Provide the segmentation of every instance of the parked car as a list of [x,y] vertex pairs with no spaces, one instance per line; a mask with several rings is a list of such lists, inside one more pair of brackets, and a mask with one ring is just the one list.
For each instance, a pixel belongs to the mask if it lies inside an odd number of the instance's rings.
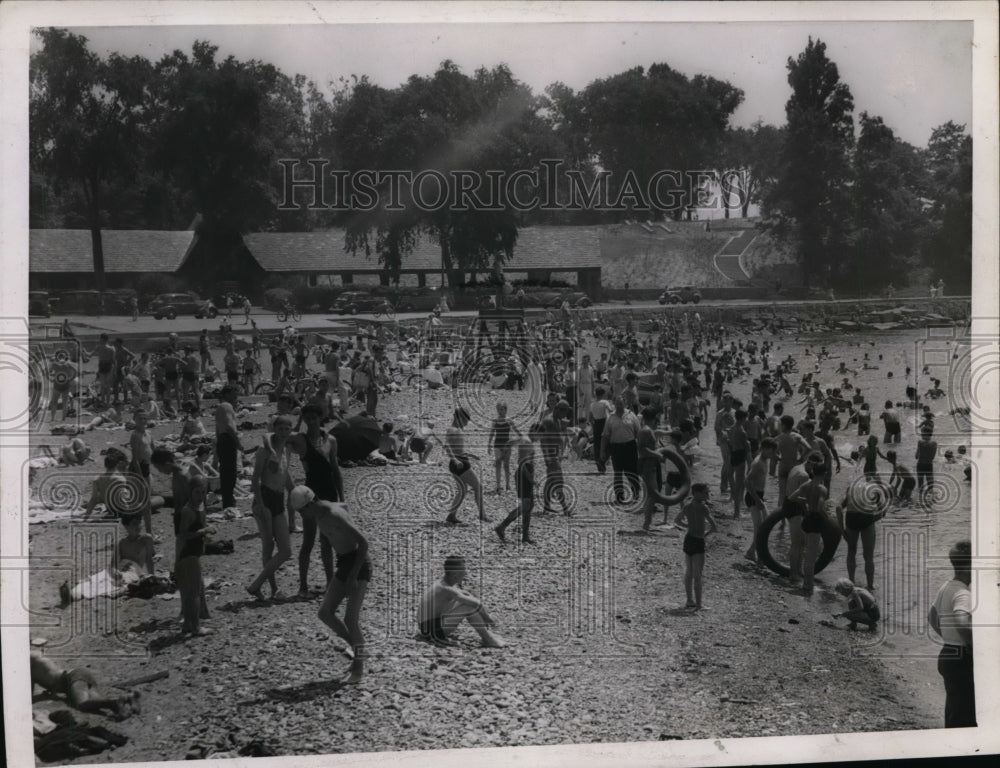
[[553,302],[547,305],[553,308],[560,308],[564,300],[568,301],[571,308],[585,308],[592,305],[592,301],[586,293],[578,291],[573,291],[562,294],[556,298]]
[[138,299],[138,293],[133,289],[113,289],[105,292],[104,297],[104,313],[111,315],[131,315],[132,298]]
[[217,317],[218,311],[213,302],[201,299],[195,293],[170,293],[157,295],[149,305],[148,314],[152,314],[155,319],[173,319],[180,315],[192,315],[196,318],[207,318],[211,319]]
[[341,314],[351,314],[392,311],[392,307],[384,296],[380,296],[358,291],[350,291],[339,294],[329,311]]
[[699,292],[692,287],[686,286],[679,288],[667,288],[660,296],[658,300],[661,305],[693,302],[696,304],[700,302],[701,296]]
[[[525,291],[523,307],[527,308],[544,308],[561,306],[561,292],[550,290],[542,290],[540,291]],[[515,307],[519,307],[519,301],[515,292],[511,296],[510,303]]]
[[43,291],[29,291],[29,316],[51,317],[52,313],[52,300],[47,292]]
[[391,288],[376,291],[376,295],[381,295],[385,297],[397,312],[429,312],[439,305],[441,293],[438,288]]
[[100,293],[95,290],[73,290],[58,292],[59,312],[65,314],[90,314],[95,315],[104,313],[104,302]]

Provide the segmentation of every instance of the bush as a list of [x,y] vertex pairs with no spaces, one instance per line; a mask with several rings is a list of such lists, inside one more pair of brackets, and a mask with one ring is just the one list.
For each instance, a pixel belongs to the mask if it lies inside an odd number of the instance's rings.
[[263,306],[267,309],[271,309],[276,310],[280,308],[285,301],[290,301],[292,297],[292,291],[284,288],[273,288],[264,291]]
[[291,292],[292,301],[294,305],[302,310],[307,310],[314,306],[318,306],[321,312],[327,311],[339,294],[351,288],[341,286],[315,286],[301,285],[295,287]]

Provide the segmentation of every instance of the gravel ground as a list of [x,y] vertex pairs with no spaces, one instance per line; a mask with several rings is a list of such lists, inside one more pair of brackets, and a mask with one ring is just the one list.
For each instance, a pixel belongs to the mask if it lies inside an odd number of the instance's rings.
[[[575,517],[536,514],[531,525],[536,546],[520,545],[512,529],[504,545],[477,519],[471,498],[462,505],[463,527],[442,526],[454,482],[441,466],[356,467],[345,470],[348,497],[360,526],[369,537],[375,572],[361,618],[371,655],[364,683],[351,688],[338,685],[349,661],[316,616],[320,598],[257,604],[242,589],[260,567],[256,527],[251,517],[217,524],[217,539],[234,539],[234,554],[202,558],[214,635],[179,642],[178,600],[97,599],[59,608],[58,590],[73,548],[69,520],[32,527],[31,609],[36,613],[33,639],[46,638],[48,652],[73,659],[110,683],[166,670],[170,676],[140,686],[143,714],[110,726],[130,737],[127,746],[86,759],[87,763],[171,760],[189,756],[340,753],[467,747],[710,738],[938,728],[944,693],[933,687],[933,660],[899,665],[869,653],[884,638],[832,628],[830,615],[843,609],[830,587],[843,572],[843,550],[819,580],[817,594],[808,602],[782,580],[742,559],[752,529],[748,519],[732,520],[719,503],[720,533],[710,538],[705,573],[705,612],[684,610],[683,556],[677,531],[637,536],[640,518],[630,512],[610,511],[605,502],[611,475],[597,475],[591,462],[568,461],[564,466],[575,501]],[[510,645],[503,650],[483,650],[467,627],[458,648],[440,649],[415,640],[415,602],[447,554],[465,554],[471,567],[467,587],[482,596]],[[383,397],[380,419],[424,413],[442,434],[455,401],[451,392],[404,392]],[[694,476],[716,487],[720,461],[708,428],[701,433],[706,452]],[[487,515],[496,522],[514,505],[513,492],[486,496]],[[87,436],[94,450],[127,442],[127,433],[97,430]],[[153,517],[165,556],[158,566],[169,569],[170,514]],[[285,594],[295,594],[297,573],[294,555],[277,576]],[[484,392],[460,401],[488,414],[500,393]],[[323,573],[314,550],[310,581],[318,588]],[[481,469],[486,491],[494,490],[491,462]],[[95,469],[73,475],[85,493]],[[154,427],[156,438],[179,430],[174,422]],[[481,439],[470,434],[469,449],[485,457]],[[785,340],[782,354],[801,352],[803,344]],[[501,393],[517,414],[519,393]],[[43,470],[35,485],[51,474],[67,470]],[[259,432],[243,437],[245,445],[259,439]]]

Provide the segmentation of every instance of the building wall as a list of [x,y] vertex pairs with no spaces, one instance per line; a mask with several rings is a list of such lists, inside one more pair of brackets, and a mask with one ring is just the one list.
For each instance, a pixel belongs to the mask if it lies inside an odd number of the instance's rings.
[[[29,286],[30,290],[60,291],[65,290],[93,290],[97,288],[94,272],[80,273],[76,272],[42,273],[29,273]],[[141,279],[148,277],[149,273],[133,273],[105,273],[106,287],[110,289],[135,288]]]

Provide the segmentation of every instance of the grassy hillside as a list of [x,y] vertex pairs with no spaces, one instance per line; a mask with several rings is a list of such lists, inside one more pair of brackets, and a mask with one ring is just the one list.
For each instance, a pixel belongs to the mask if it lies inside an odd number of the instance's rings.
[[601,237],[602,283],[609,288],[623,287],[627,281],[631,287],[661,287],[665,285],[692,285],[702,287],[719,287],[730,283],[714,269],[713,255],[733,236],[733,232],[705,232],[703,223],[670,223],[673,235],[658,229],[653,230],[658,234],[648,234],[637,226],[609,228]]

